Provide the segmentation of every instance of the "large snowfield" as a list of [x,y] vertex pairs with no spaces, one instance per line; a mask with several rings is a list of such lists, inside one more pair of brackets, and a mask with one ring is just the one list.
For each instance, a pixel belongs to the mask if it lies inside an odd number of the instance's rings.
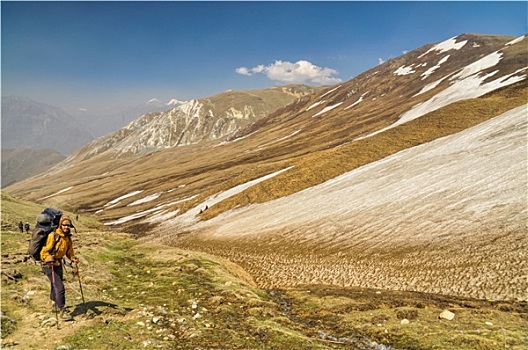
[[[233,210],[208,221],[191,223],[179,216],[164,223],[162,228],[169,236],[175,227],[201,233],[201,237],[213,245],[217,242],[294,242],[309,251],[299,252],[312,257],[312,268],[323,272],[307,275],[308,268],[295,267],[291,261],[283,261],[293,271],[285,274],[282,282],[292,281],[292,275],[309,276],[309,280],[300,279],[297,283],[320,283],[360,285],[381,288],[406,289],[483,297],[510,298],[526,298],[528,269],[526,255],[528,250],[527,227],[527,106],[524,105],[470,129],[395,154],[298,193],[266,203]],[[348,275],[335,265],[325,267],[325,262],[314,258],[319,246],[336,254],[357,254],[358,261],[342,260],[343,268],[350,270]],[[385,253],[403,254],[401,258],[392,259],[388,268],[378,257]],[[271,269],[261,257],[253,257],[263,269]],[[363,261],[364,266],[357,266],[359,260],[377,257],[372,261]],[[414,266],[416,270],[406,277],[404,271]],[[280,265],[280,254],[269,259]],[[239,260],[250,264],[246,255]],[[264,275],[262,282],[272,278]]]

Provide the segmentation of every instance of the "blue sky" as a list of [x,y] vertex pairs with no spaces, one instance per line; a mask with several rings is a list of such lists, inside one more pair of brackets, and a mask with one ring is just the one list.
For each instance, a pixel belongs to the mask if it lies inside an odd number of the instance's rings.
[[442,41],[463,33],[474,33],[519,36],[527,33],[527,3],[523,1],[509,2],[360,2],[350,1],[328,2],[238,2],[181,2],[175,1],[147,2],[19,2],[1,1],[1,45],[2,95],[19,95],[68,109],[100,107],[110,105],[137,105],[156,97],[165,102],[172,98],[184,100],[209,96],[228,90],[254,89],[297,82],[318,85],[345,81],[378,64],[424,45]]

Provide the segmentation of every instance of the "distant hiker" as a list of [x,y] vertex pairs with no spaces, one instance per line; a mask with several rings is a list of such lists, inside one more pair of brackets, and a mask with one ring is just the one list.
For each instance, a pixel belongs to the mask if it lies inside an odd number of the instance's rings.
[[24,226],[22,221],[21,220],[18,224],[18,226],[21,234],[22,233],[24,232]]
[[25,225],[25,230],[27,234],[29,234],[30,226],[29,222],[26,222]]
[[50,299],[54,302],[53,311],[60,312],[60,316],[62,320],[67,321],[73,320],[72,316],[66,311],[65,306],[66,302],[64,285],[63,280],[63,269],[62,265],[64,255],[73,262],[77,264],[78,260],[75,256],[70,230],[73,226],[71,219],[63,215],[60,221],[59,227],[55,230],[54,234],[48,234],[47,241],[40,254],[41,259],[44,263],[43,270],[49,279],[51,284]]
[[78,215],[77,213],[75,220],[76,219],[77,222],[78,220]]

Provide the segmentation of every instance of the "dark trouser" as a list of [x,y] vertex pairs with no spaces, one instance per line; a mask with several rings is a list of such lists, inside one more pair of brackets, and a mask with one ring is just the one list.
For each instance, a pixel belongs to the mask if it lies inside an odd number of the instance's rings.
[[[65,290],[63,280],[63,270],[62,265],[58,266],[53,266],[54,277],[52,275],[52,271],[46,264],[43,268],[44,273],[46,274],[50,281],[51,288],[50,295],[50,299],[55,302],[56,307],[61,308],[65,307]],[[53,283],[53,278],[54,280],[55,283]]]

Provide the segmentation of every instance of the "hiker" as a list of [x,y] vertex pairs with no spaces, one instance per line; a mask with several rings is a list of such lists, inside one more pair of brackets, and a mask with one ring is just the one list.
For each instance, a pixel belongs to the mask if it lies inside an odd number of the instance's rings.
[[[73,262],[77,264],[78,260],[75,256],[70,230],[73,226],[70,218],[66,216],[62,216],[59,226],[55,231],[56,234],[48,234],[46,245],[42,249],[40,256],[44,263],[43,270],[49,279],[51,284],[50,299],[54,301],[53,312],[60,312],[61,319],[67,321],[73,320],[73,317],[69,314],[65,308],[66,299],[65,296],[65,290],[63,280],[63,269],[62,265],[64,255]],[[55,236],[57,235],[59,237],[57,242]]]
[[27,234],[29,234],[30,226],[29,222],[26,222],[25,225],[25,230]]
[[22,222],[21,220],[18,224],[18,226],[21,234],[22,233],[24,232],[24,227]]

